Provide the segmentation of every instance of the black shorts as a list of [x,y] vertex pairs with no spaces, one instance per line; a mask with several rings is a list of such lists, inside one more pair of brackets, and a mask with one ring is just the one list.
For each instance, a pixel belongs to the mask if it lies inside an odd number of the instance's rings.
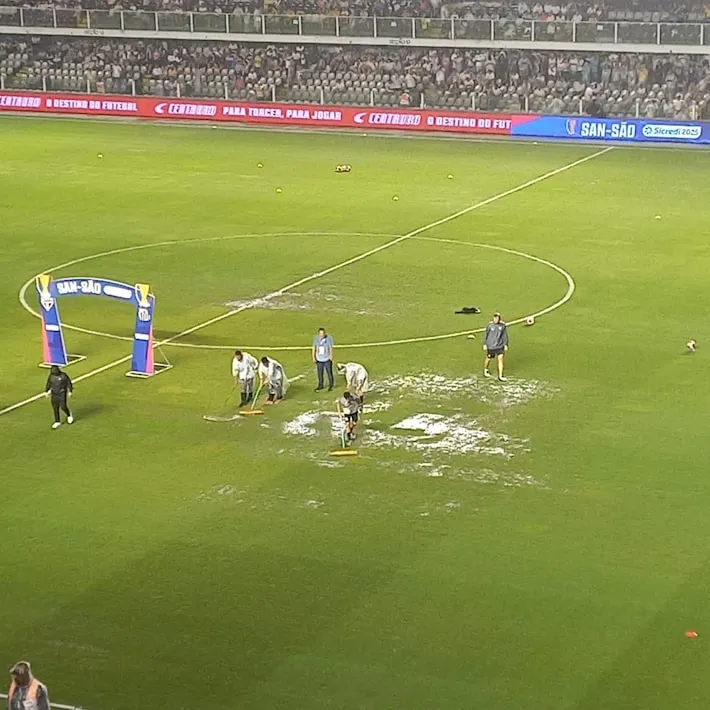
[[502,348],[497,348],[495,349],[489,349],[487,352],[487,357],[491,359],[493,359],[499,356],[504,355],[506,349]]
[[359,412],[355,412],[350,414],[344,414],[345,421],[348,422],[355,424],[358,422],[359,418]]

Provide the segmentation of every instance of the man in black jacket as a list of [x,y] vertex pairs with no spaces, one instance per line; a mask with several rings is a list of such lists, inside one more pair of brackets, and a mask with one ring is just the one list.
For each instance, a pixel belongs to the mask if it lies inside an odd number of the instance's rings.
[[53,430],[57,428],[61,425],[60,414],[60,410],[64,412],[67,418],[67,423],[72,424],[74,419],[67,405],[67,398],[72,395],[73,389],[73,384],[70,378],[66,373],[62,372],[58,366],[53,365],[50,370],[45,389],[45,396],[50,397],[55,420],[52,426]]

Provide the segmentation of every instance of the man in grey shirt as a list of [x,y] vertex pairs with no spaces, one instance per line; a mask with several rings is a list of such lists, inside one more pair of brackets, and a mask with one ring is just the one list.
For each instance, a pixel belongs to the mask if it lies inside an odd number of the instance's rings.
[[503,374],[504,368],[504,356],[508,349],[508,341],[507,324],[502,322],[500,313],[495,313],[492,320],[486,327],[483,348],[486,353],[486,357],[484,367],[484,377],[490,377],[489,367],[490,363],[493,359],[497,359],[498,378],[501,382],[506,380]]

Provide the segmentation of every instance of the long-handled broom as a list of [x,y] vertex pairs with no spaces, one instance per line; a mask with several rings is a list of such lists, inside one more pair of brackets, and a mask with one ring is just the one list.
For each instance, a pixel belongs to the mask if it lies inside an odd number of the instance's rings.
[[[238,419],[240,415],[236,414],[229,415],[223,414],[218,414],[214,415],[208,414],[203,415],[204,420],[212,422],[229,422]],[[232,387],[219,410],[220,412],[224,412],[227,404],[234,394],[236,387],[236,382]]]
[[330,452],[330,455],[338,457],[347,456],[357,456],[358,454],[357,450],[347,448],[346,435],[346,422],[340,407],[340,403],[338,401],[337,407],[342,426],[340,434],[341,445],[341,449],[334,450]]
[[241,415],[245,416],[258,415],[263,415],[264,411],[261,409],[255,409],[255,405],[257,400],[260,395],[262,389],[263,383],[261,380],[255,394],[252,399],[251,405],[248,409],[241,411]]

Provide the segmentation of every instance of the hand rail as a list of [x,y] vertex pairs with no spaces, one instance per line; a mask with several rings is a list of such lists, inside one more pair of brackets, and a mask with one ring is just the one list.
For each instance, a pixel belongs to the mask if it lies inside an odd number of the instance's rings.
[[551,20],[498,20],[451,18],[369,17],[314,15],[289,15],[166,11],[90,10],[55,7],[47,8],[8,7],[0,5],[0,25],[5,33],[11,27],[34,28],[81,29],[99,34],[110,32],[142,31],[166,36],[175,33],[208,33],[215,36],[231,34],[278,35],[364,39],[386,38],[392,42],[416,46],[417,40],[465,40],[528,43],[533,46],[539,43],[571,44],[589,47],[595,44],[655,45],[707,47],[710,55],[710,22],[653,22],[609,20],[575,22]]

